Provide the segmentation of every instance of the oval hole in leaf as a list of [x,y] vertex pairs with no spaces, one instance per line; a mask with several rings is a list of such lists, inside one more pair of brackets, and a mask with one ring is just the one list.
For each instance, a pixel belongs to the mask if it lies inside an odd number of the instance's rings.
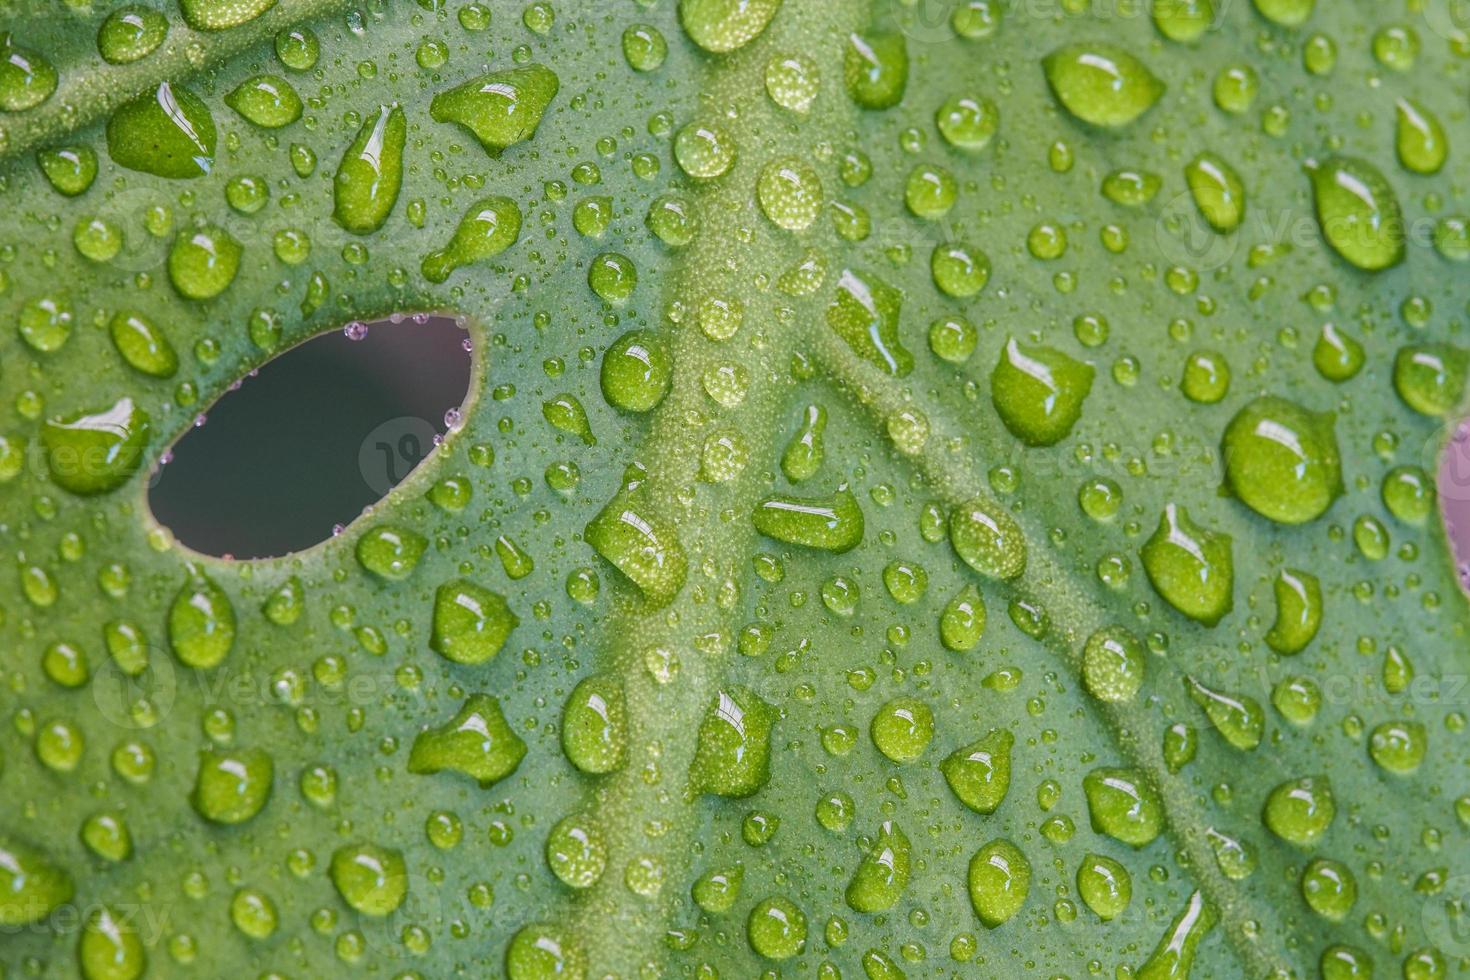
[[446,414],[463,408],[473,372],[466,330],[451,318],[423,315],[371,323],[359,340],[357,326],[322,334],[274,358],[246,377],[203,415],[204,422],[182,436],[148,492],[153,515],[185,546],[205,554],[243,559],[283,555],[311,547],[354,519],[401,481],[435,448],[437,438],[447,430]]

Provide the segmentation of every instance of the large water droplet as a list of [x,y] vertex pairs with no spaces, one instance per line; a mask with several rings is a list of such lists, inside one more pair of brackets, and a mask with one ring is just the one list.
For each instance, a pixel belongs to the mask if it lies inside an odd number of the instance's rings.
[[51,97],[57,86],[59,76],[50,61],[35,51],[14,43],[13,35],[7,30],[0,33],[0,112],[21,112],[38,106]]
[[1218,912],[1197,889],[1191,895],[1183,909],[1177,914],[1149,957],[1134,975],[1137,980],[1188,980],[1199,943],[1214,927],[1218,919]]
[[1335,801],[1330,785],[1325,777],[1303,777],[1284,782],[1276,786],[1268,796],[1262,811],[1262,819],[1268,829],[1283,840],[1306,850],[1315,846],[1332,824],[1336,812]]
[[995,729],[979,740],[956,750],[942,761],[940,768],[951,790],[964,805],[981,814],[993,813],[1006,798],[1011,780],[1011,753],[1015,738],[1008,730]]
[[108,407],[93,411],[83,411],[46,420],[41,431],[41,441],[45,448],[48,471],[57,484],[74,493],[85,495],[104,493],[120,487],[138,469],[150,432],[149,415],[129,397],[123,397]]
[[285,79],[277,75],[263,74],[247,79],[225,96],[225,103],[245,119],[255,125],[265,128],[280,128],[295,122],[302,114],[302,101],[292,85]]
[[721,54],[743,47],[762,33],[781,7],[781,0],[679,0],[678,12],[685,32],[693,42],[705,51]]
[[231,650],[236,634],[236,618],[233,605],[227,594],[198,569],[192,569],[188,579],[173,599],[168,616],[168,638],[175,655],[184,665],[200,669],[209,669],[221,663]]
[[74,893],[74,884],[69,874],[42,852],[6,836],[0,836],[0,925],[8,928],[26,926],[43,921],[57,908],[70,901]]
[[813,498],[778,495],[767,497],[758,504],[753,515],[754,526],[760,533],[781,541],[836,553],[848,552],[862,541],[864,529],[864,515],[854,495],[843,486],[828,498]]
[[397,104],[379,106],[376,111],[369,114],[341,160],[334,179],[334,218],[343,228],[355,234],[365,235],[377,230],[385,223],[398,197],[403,173],[403,153],[407,130],[406,115]]
[[1310,573],[1293,569],[1281,569],[1272,584],[1276,606],[1275,622],[1265,637],[1268,644],[1277,654],[1292,655],[1300,652],[1312,641],[1320,627],[1323,613],[1323,603],[1320,583],[1316,576]]
[[1260,515],[1283,524],[1299,524],[1319,518],[1343,492],[1339,453],[1334,430],[1334,416],[1329,413],[1314,413],[1278,396],[1262,396],[1250,402],[1235,415],[1225,430],[1221,445],[1226,488]]
[[1184,614],[1208,626],[1214,626],[1233,606],[1233,566],[1232,543],[1229,535],[1208,530],[1194,523],[1182,506],[1171,503],[1165,507],[1156,530],[1140,551],[1142,561],[1150,581],[1159,595]]
[[887,910],[898,902],[908,885],[910,876],[911,846],[909,839],[894,821],[884,821],[880,826],[875,840],[861,860],[845,891],[845,898],[849,907],[860,913],[874,913]]
[[455,580],[439,586],[435,594],[429,646],[450,661],[467,665],[481,664],[493,658],[519,623],[519,619],[500,595],[466,580]]
[[206,225],[181,232],[171,245],[167,265],[170,281],[178,293],[185,298],[202,301],[214,298],[223,292],[233,281],[238,272],[244,249],[242,244],[224,228],[216,225]]
[[861,108],[873,110],[886,109],[898,105],[905,93],[909,71],[909,59],[905,39],[901,33],[850,34],[844,53],[844,84],[849,97]]
[[201,31],[217,31],[245,24],[273,8],[278,0],[179,0],[181,10],[185,19],[191,27]]
[[190,802],[200,816],[214,823],[233,825],[245,822],[257,815],[266,805],[273,791],[274,761],[263,749],[228,749],[201,751]]
[[967,876],[967,886],[972,906],[976,914],[987,928],[996,928],[1014,916],[1027,901],[1031,879],[1031,865],[1019,847],[1005,839],[996,839],[981,847],[970,860]]
[[974,570],[990,578],[1011,579],[1024,573],[1027,559],[1027,546],[1021,528],[1003,508],[987,498],[977,497],[955,508],[951,513],[949,521],[949,537],[955,552]]
[[487,788],[515,771],[526,754],[526,744],[509,725],[496,698],[485,694],[473,694],[467,698],[455,716],[442,726],[421,732],[415,737],[408,763],[409,772],[417,774],[433,774],[445,771],[458,772],[477,780],[482,788]]
[[1357,268],[1369,271],[1378,271],[1397,265],[1405,256],[1405,227],[1397,197],[1383,175],[1369,163],[1355,158],[1333,157],[1319,164],[1309,164],[1317,217],[1323,236],[1338,254]]
[[435,96],[430,105],[430,115],[436,122],[461,124],[476,136],[486,152],[495,158],[508,147],[533,138],[547,108],[559,90],[559,77],[550,69],[538,63],[522,67],[483,75]]
[[584,773],[599,774],[615,771],[624,765],[627,747],[627,726],[625,700],[621,684],[611,675],[592,675],[580,681],[568,699],[563,711],[561,737],[563,749],[569,760]]
[[1067,436],[1080,418],[1084,401],[1090,392],[1095,372],[1091,365],[1077,360],[1054,347],[1025,345],[1009,337],[991,377],[991,391],[994,407],[1009,431],[1028,445],[1037,446],[1053,445]]
[[913,357],[899,340],[899,317],[903,296],[899,290],[874,277],[844,268],[838,282],[836,296],[826,310],[827,324],[843,339],[856,355],[893,375],[905,376],[913,369]]
[[1077,119],[1099,127],[1118,128],[1132,122],[1155,104],[1167,88],[1137,57],[1118,46],[1103,42],[1065,44],[1042,59],[1045,76],[1055,97]]
[[199,177],[209,173],[213,165],[216,145],[216,127],[207,105],[189,90],[164,81],[152,92],[138,97],[116,109],[108,121],[106,129],[108,152],[115,163],[126,168],[166,178],[183,179]]
[[339,847],[333,854],[330,865],[330,877],[338,893],[351,908],[366,916],[381,917],[391,914],[402,904],[408,890],[408,873],[403,855],[399,851],[367,842],[359,841]]
[[1164,824],[1163,804],[1151,782],[1142,771],[1129,769],[1099,768],[1091,771],[1084,777],[1083,784],[1093,830],[1137,848],[1149,844],[1162,832]]
[[517,243],[522,225],[522,214],[517,204],[508,197],[490,196],[473,203],[461,219],[447,247],[428,253],[422,263],[423,276],[431,282],[443,282],[458,268],[495,257]]
[[635,491],[622,491],[586,526],[585,539],[601,556],[631,580],[651,605],[660,607],[672,602],[684,583],[687,572],[686,554],[673,526],[638,500]]
[[690,770],[690,784],[693,791],[729,797],[747,797],[759,791],[769,779],[771,729],[777,712],[748,688],[733,686],[720,691],[709,706],[698,729],[696,754]]

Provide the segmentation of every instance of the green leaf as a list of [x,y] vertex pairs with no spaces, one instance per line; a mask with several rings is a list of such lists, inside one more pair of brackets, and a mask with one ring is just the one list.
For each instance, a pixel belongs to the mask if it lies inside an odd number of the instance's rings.
[[[1439,5],[1164,3],[1115,8],[846,0],[494,6],[292,0],[11,6],[0,44],[0,500],[0,648],[5,658],[0,794],[0,968],[6,975],[540,977],[1360,976],[1440,977],[1467,959],[1466,607],[1434,504],[1434,471],[1466,382],[1463,96],[1470,42]],[[150,518],[146,484],[166,450],[229,385],[292,344],[356,320],[431,309],[462,317],[477,364],[462,422],[424,465],[346,532],[295,556],[237,563],[193,554]],[[1405,149],[1404,105],[1435,145]]]

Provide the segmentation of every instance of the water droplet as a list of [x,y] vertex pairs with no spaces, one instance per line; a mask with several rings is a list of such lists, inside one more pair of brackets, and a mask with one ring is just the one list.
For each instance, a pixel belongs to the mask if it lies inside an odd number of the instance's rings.
[[909,59],[905,39],[901,33],[855,33],[848,37],[844,53],[844,82],[847,94],[862,109],[877,110],[892,108],[901,102],[906,89],[909,71]]
[[124,397],[108,407],[95,411],[84,411],[47,420],[42,427],[41,440],[46,450],[48,471],[57,484],[74,493],[84,495],[105,493],[121,486],[137,470],[150,434],[149,416],[129,398]]
[[1090,392],[1095,372],[1091,365],[1077,360],[1053,347],[1025,345],[1009,337],[991,377],[991,391],[994,407],[1009,431],[1030,446],[1052,445],[1067,436],[1080,418],[1084,401]]
[[216,127],[207,105],[190,90],[164,81],[152,92],[138,97],[116,109],[108,121],[106,129],[108,152],[115,163],[129,169],[171,179],[195,178],[208,174],[213,167],[216,143]]
[[387,581],[402,581],[412,573],[428,546],[428,540],[422,535],[410,529],[393,525],[380,525],[364,532],[356,544],[355,553],[357,559],[364,569],[376,576]]
[[522,223],[522,213],[514,201],[503,196],[490,196],[473,203],[461,219],[447,247],[428,253],[422,263],[422,274],[431,282],[444,282],[457,268],[496,257],[518,241]]
[[1250,402],[1235,415],[1225,430],[1221,445],[1226,489],[1262,516],[1284,524],[1300,524],[1319,518],[1343,492],[1339,454],[1334,429],[1334,415],[1314,413],[1278,396],[1262,396]]
[[691,122],[680,129],[675,136],[673,147],[674,157],[680,167],[688,176],[699,179],[714,179],[728,172],[734,163],[737,153],[733,137],[722,127],[713,123]]
[[159,11],[137,4],[127,4],[111,12],[100,26],[97,37],[98,52],[109,64],[127,64],[141,59],[152,53],[164,40],[168,32],[168,19]]
[[7,836],[0,836],[0,924],[7,928],[31,925],[42,921],[58,908],[71,900],[74,894],[74,885],[70,875],[41,852]]
[[447,91],[435,95],[430,105],[430,115],[435,122],[460,124],[474,134],[488,154],[496,158],[507,148],[533,137],[547,108],[558,92],[560,81],[555,72],[543,65],[533,64],[523,67],[482,75]]
[[1184,614],[1208,626],[1213,626],[1233,608],[1233,566],[1232,543],[1229,535],[1208,530],[1194,523],[1183,508],[1172,503],[1165,506],[1156,531],[1140,550],[1142,562],[1151,583],[1159,595]]
[[900,764],[911,763],[923,755],[933,737],[934,723],[932,711],[925,702],[910,697],[898,697],[887,702],[878,709],[870,723],[870,735],[876,748],[889,760]]
[[205,225],[196,229],[182,231],[172,244],[168,258],[168,271],[171,282],[178,293],[188,299],[207,300],[218,296],[232,283],[239,269],[243,250],[242,244],[221,226]]
[[949,523],[950,540],[955,552],[972,568],[989,578],[1008,579],[1014,578],[1025,572],[1027,548],[1021,528],[1001,507],[986,499],[978,497],[952,510]]
[[904,832],[892,821],[884,821],[880,826],[875,840],[863,856],[845,891],[846,904],[855,911],[862,913],[874,913],[884,911],[895,905],[902,896],[910,880],[911,844]]
[[122,357],[135,370],[150,377],[165,378],[175,375],[178,367],[178,358],[166,335],[141,314],[133,311],[119,310],[111,319],[109,329],[111,339]]
[[1417,174],[1434,174],[1441,170],[1447,158],[1448,146],[1446,134],[1437,116],[1416,101],[1404,98],[1396,102],[1396,149],[1401,164],[1408,170]]
[[904,376],[913,368],[913,356],[900,344],[898,328],[903,293],[872,276],[867,276],[844,268],[838,283],[836,296],[826,311],[827,324],[843,339],[856,355],[893,375]]
[[984,632],[986,620],[986,608],[981,594],[975,586],[967,585],[947,603],[940,617],[940,638],[946,649],[957,652],[968,652],[977,646]]
[[1102,194],[1109,200],[1122,206],[1136,208],[1151,202],[1162,186],[1162,178],[1151,172],[1132,169],[1121,169],[1110,172],[1104,179],[1102,186]]
[[1202,939],[1213,929],[1218,920],[1218,914],[1214,906],[1208,902],[1200,891],[1195,890],[1182,910],[1177,914],[1149,957],[1133,976],[1138,980],[1187,980],[1191,973],[1197,948]]
[[52,96],[57,86],[58,78],[56,70],[49,60],[31,49],[15,44],[13,36],[9,31],[0,31],[0,112],[22,112],[39,106]]
[[1363,347],[1359,342],[1332,323],[1325,323],[1322,328],[1313,350],[1313,364],[1323,377],[1335,383],[1341,383],[1354,377],[1364,365],[1366,357]]
[[137,931],[138,918],[133,908],[120,915],[108,906],[97,906],[90,911],[82,928],[77,947],[77,964],[84,980],[136,980],[144,975],[147,967],[147,956],[144,944]]
[[274,776],[274,760],[262,749],[233,749],[228,751],[208,750],[201,752],[190,803],[201,817],[214,823],[232,825],[243,823],[255,817],[265,807],[272,793]]
[[683,585],[687,574],[686,554],[673,527],[639,500],[634,492],[622,491],[586,527],[585,538],[598,554],[620,571],[639,588],[645,600],[655,607],[665,606],[675,598]]
[[820,75],[817,66],[808,58],[799,54],[773,56],[767,63],[764,74],[765,87],[768,95],[775,104],[788,111],[804,115],[809,111],[819,92],[820,86]]
[[46,179],[57,192],[69,197],[80,195],[90,188],[97,174],[98,162],[96,153],[90,146],[76,145],[37,151],[37,161]]
[[1345,920],[1356,901],[1357,895],[1356,879],[1348,866],[1338,861],[1327,858],[1316,858],[1306,867],[1301,876],[1300,887],[1303,899],[1314,912],[1331,922],[1341,922]]
[[1016,845],[1005,839],[996,839],[981,847],[973,856],[968,866],[967,885],[972,906],[976,914],[987,928],[996,928],[1014,916],[1027,901],[1031,879],[1031,866],[1024,854]]
[[1154,25],[1163,36],[1178,43],[1191,44],[1198,40],[1215,25],[1216,10],[1212,0],[1154,0],[1152,14]]
[[1162,831],[1164,822],[1163,804],[1148,777],[1142,771],[1113,768],[1099,768],[1091,771],[1084,778],[1083,783],[1093,829],[1134,847],[1142,847],[1153,841]]
[[1230,745],[1244,751],[1254,750],[1259,744],[1264,732],[1264,713],[1259,703],[1249,696],[1231,694],[1209,688],[1192,677],[1186,676],[1184,682],[1192,700],[1203,709],[1210,722]]
[[1108,626],[1094,632],[1087,640],[1083,652],[1083,679],[1089,693],[1102,702],[1124,702],[1132,700],[1141,688],[1145,673],[1145,655],[1142,643],[1123,626]]
[[1268,829],[1287,843],[1306,849],[1314,847],[1330,827],[1336,812],[1335,801],[1329,784],[1325,777],[1303,777],[1279,783],[1269,794],[1263,808],[1262,819]]
[[429,646],[450,661],[466,665],[476,665],[488,661],[497,654],[520,621],[501,595],[465,580],[455,580],[439,586],[435,594]]
[[782,473],[794,484],[813,477],[819,470],[824,458],[823,436],[827,422],[827,412],[821,405],[811,404],[805,408],[800,426],[783,452],[781,463]]
[[1214,230],[1221,234],[1229,234],[1238,228],[1245,214],[1246,201],[1244,184],[1234,168],[1216,154],[1206,151],[1196,156],[1185,168],[1185,177],[1194,201],[1201,215]]
[[715,868],[701,874],[691,888],[692,897],[701,910],[713,915],[729,911],[738,899],[742,887],[744,872],[743,865],[737,864],[726,868]]
[[1424,724],[1416,721],[1394,720],[1381,723],[1374,728],[1369,737],[1369,750],[1371,758],[1380,768],[1397,775],[1408,775],[1417,770],[1423,761],[1428,749],[1426,728]]
[[646,24],[631,24],[624,30],[621,40],[622,51],[629,66],[638,72],[651,72],[661,67],[665,60],[668,50],[666,38],[655,26]]
[[359,841],[339,847],[333,854],[330,865],[330,877],[338,893],[350,908],[366,916],[384,917],[395,911],[405,899],[408,887],[408,872],[402,852],[367,842]]
[[249,122],[263,128],[280,128],[295,122],[302,115],[302,100],[287,80],[277,75],[263,74],[249,78],[224,97],[226,104]]
[[972,152],[978,152],[989,144],[999,126],[999,111],[994,102],[987,98],[977,96],[950,96],[937,110],[935,120],[936,126],[945,140],[953,147]]
[[672,365],[666,345],[657,333],[647,330],[633,330],[622,335],[610,345],[602,360],[600,381],[603,394],[609,404],[624,411],[647,412],[656,407],[667,394],[672,376]]
[[758,504],[752,518],[756,528],[762,534],[784,542],[836,553],[848,552],[862,541],[865,521],[863,513],[854,495],[844,486],[827,498],[814,498],[779,495],[768,496]]
[[579,890],[589,888],[601,878],[607,863],[607,846],[604,836],[594,820],[584,815],[573,815],[564,818],[555,825],[548,835],[545,850],[548,865],[557,879],[569,887]]
[[1437,417],[1451,414],[1460,406],[1470,365],[1470,357],[1464,349],[1444,343],[1405,346],[1396,353],[1394,365],[1394,386],[1399,395],[1409,407],[1423,414]]
[[1131,901],[1131,876],[1124,865],[1112,858],[1090,852],[1082,860],[1075,875],[1078,894],[1090,910],[1106,923],[1124,913]]
[[1275,622],[1265,637],[1270,648],[1281,655],[1294,655],[1304,649],[1316,635],[1321,623],[1323,608],[1321,588],[1316,575],[1292,569],[1284,569],[1277,573],[1273,586],[1277,610]]
[[1099,127],[1118,128],[1131,123],[1155,104],[1167,87],[1139,60],[1125,49],[1103,42],[1065,44],[1043,58],[1043,67],[1048,84],[1058,101],[1077,119]]
[[1011,754],[1015,736],[1005,729],[994,729],[977,741],[957,749],[943,760],[940,767],[950,789],[962,804],[978,813],[992,814],[1006,798],[1011,781]]
[[592,775],[616,771],[624,764],[627,746],[627,727],[625,701],[622,687],[614,677],[607,675],[592,675],[580,681],[567,701],[563,712],[561,737],[563,749],[569,760],[582,771]]
[[179,0],[181,12],[190,26],[201,31],[219,31],[250,22],[275,6],[277,0]]
[[823,199],[821,181],[815,170],[805,161],[794,158],[783,158],[770,161],[762,168],[757,184],[757,197],[763,212],[770,221],[778,227],[788,231],[802,231],[810,227],[820,213]]
[[320,43],[314,31],[308,27],[285,28],[275,36],[274,47],[277,57],[287,69],[299,72],[308,71],[316,66],[320,53]]
[[373,233],[385,223],[398,197],[403,173],[403,153],[407,130],[406,115],[397,104],[382,105],[369,114],[341,160],[334,179],[334,219],[349,232],[361,235]]
[[1298,27],[1312,15],[1316,0],[1253,0],[1256,10],[1267,20],[1284,27]]
[[408,772],[429,775],[447,771],[461,773],[478,781],[481,788],[487,788],[510,775],[517,769],[527,750],[526,744],[510,727],[496,698],[485,694],[473,694],[467,698],[455,716],[442,726],[422,731],[415,737],[408,762]]
[[590,288],[603,302],[616,306],[624,305],[632,295],[638,280],[637,272],[632,260],[618,253],[609,252],[598,255],[590,262],[587,280]]
[[781,7],[781,0],[679,0],[678,12],[685,32],[694,43],[707,52],[721,54],[736,50],[746,45],[762,33]]
[[1333,157],[1319,164],[1312,163],[1307,166],[1312,183],[1317,217],[1323,236],[1337,253],[1354,266],[1367,271],[1379,271],[1396,265],[1403,260],[1405,252],[1405,227],[1397,197],[1383,175],[1369,163],[1355,158]]
[[759,901],[752,909],[747,920],[747,938],[752,949],[758,954],[770,960],[784,960],[800,954],[805,949],[807,933],[806,917],[796,905],[784,897],[776,896]]
[[931,256],[931,275],[935,284],[942,293],[955,299],[967,299],[979,293],[988,281],[991,269],[989,258],[978,248],[962,242],[936,244]]
[[194,569],[173,599],[168,616],[168,638],[174,654],[183,665],[199,669],[209,669],[221,663],[230,652],[236,635],[236,616],[229,596],[203,573]]
[[734,686],[719,691],[708,708],[698,729],[696,754],[690,768],[690,787],[695,792],[738,798],[748,797],[760,790],[769,779],[771,729],[777,717],[776,710],[747,688]]

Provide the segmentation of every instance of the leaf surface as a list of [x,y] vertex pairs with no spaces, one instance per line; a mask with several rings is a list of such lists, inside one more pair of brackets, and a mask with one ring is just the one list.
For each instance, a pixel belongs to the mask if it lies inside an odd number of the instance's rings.
[[[22,975],[759,976],[1274,976],[1441,975],[1465,961],[1465,608],[1434,502],[1434,470],[1465,377],[1460,156],[1468,41],[1438,8],[1410,15],[1371,5],[1156,3],[1150,11],[828,1],[493,5],[192,2],[156,8],[168,31],[153,53],[116,65],[98,54],[108,4],[10,11],[0,100],[32,102],[54,68],[56,87],[36,105],[0,113],[0,393],[0,535],[9,554],[0,626],[7,661],[0,825],[0,884],[0,963]],[[145,487],[160,456],[233,381],[298,341],[356,320],[430,309],[463,317],[477,364],[463,423],[427,462],[340,537],[286,558],[235,563],[190,553],[150,519]]]

